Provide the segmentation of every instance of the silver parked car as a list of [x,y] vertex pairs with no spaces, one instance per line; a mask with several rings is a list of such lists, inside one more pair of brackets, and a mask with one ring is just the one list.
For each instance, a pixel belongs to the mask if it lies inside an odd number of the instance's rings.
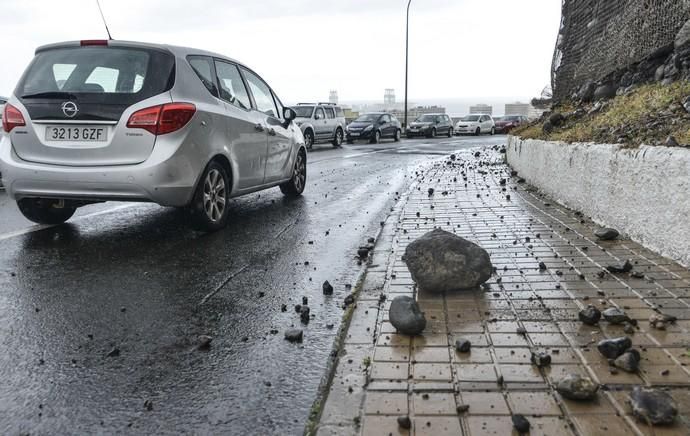
[[292,109],[283,107],[275,92],[253,71],[236,61],[220,55],[196,49],[133,42],[93,40],[61,43],[40,47],[4,109],[3,126],[5,133],[0,144],[0,164],[6,189],[26,217],[34,222],[54,224],[68,220],[79,206],[109,200],[154,202],[161,205],[188,208],[197,227],[210,231],[222,228],[229,218],[229,198],[277,186],[288,196],[300,196],[306,185],[306,150],[302,133],[292,121],[296,115]]
[[295,122],[302,130],[307,148],[311,149],[314,143],[321,141],[328,141],[332,143],[334,147],[338,147],[342,145],[344,139],[346,123],[343,109],[336,105],[329,103],[302,103],[293,107],[297,115]]

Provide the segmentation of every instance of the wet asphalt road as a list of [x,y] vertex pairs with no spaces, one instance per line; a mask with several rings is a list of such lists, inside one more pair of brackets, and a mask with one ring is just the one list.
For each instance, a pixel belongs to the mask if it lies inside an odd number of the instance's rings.
[[[375,235],[397,198],[407,187],[418,164],[470,146],[503,144],[504,136],[387,142],[377,145],[347,145],[341,150],[318,144],[309,155],[307,190],[302,198],[287,202],[277,188],[231,201],[232,215],[228,229],[211,235],[190,231],[178,211],[146,204],[110,203],[85,207],[68,225],[46,228],[34,226],[24,220],[3,191],[0,196],[0,434],[75,434],[150,433],[293,435],[302,432],[326,368],[343,312],[341,305],[361,271],[355,259],[357,248]],[[315,318],[304,328],[293,308],[306,296]],[[304,344],[296,345],[283,340],[283,332],[292,326],[305,329]],[[209,351],[196,349],[198,334],[214,337]],[[321,284],[328,279],[336,289],[333,297],[322,296]]]

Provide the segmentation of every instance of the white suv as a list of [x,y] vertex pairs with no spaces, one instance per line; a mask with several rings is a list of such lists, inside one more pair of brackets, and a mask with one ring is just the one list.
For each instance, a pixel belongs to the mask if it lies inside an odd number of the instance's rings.
[[455,132],[457,135],[468,134],[479,135],[484,133],[495,134],[495,123],[493,119],[490,115],[480,114],[471,114],[462,118],[456,125]]
[[328,103],[301,103],[291,108],[298,114],[295,121],[303,133],[307,149],[311,149],[314,143],[321,141],[327,141],[332,143],[334,147],[338,147],[342,145],[344,138],[346,122],[343,109],[336,105]]

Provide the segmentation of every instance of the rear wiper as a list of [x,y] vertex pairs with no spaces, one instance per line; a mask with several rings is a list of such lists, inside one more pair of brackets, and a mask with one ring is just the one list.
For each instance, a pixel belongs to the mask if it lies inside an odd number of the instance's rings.
[[24,95],[20,97],[26,99],[37,98],[57,98],[72,99],[76,99],[76,97],[73,93],[58,91],[52,91],[48,92],[44,92]]

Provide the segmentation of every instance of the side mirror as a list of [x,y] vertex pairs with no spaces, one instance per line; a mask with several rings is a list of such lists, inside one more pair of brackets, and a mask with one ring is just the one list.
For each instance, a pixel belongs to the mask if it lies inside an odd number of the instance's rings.
[[296,112],[291,108],[287,107],[284,107],[283,109],[284,127],[287,128],[290,124],[297,116]]

